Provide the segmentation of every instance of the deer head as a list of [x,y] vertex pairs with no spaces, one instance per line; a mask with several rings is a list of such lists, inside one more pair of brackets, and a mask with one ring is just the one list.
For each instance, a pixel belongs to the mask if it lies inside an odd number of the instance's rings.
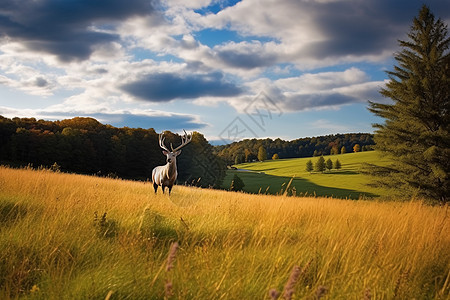
[[164,143],[165,138],[163,135],[163,133],[159,134],[159,144],[163,151],[162,151],[165,156],[166,154],[166,159],[167,163],[171,164],[176,163],[176,157],[181,153],[180,149],[188,144],[192,139],[192,133],[189,137],[184,129],[184,136],[181,136],[182,141],[180,145],[174,149],[172,144],[169,146],[171,146],[171,150],[170,151]]

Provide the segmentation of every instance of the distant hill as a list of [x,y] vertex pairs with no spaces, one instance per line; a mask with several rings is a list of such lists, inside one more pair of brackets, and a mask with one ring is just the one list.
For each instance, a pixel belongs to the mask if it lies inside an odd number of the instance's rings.
[[349,133],[347,134],[336,134],[323,136],[299,138],[291,141],[287,141],[279,139],[248,139],[226,145],[216,146],[213,148],[215,153],[229,164],[248,162],[256,160],[259,148],[262,146],[266,150],[268,159],[272,158],[273,154],[278,154],[279,158],[293,158],[308,157],[332,154],[346,153],[353,152],[353,147],[358,143],[361,151],[373,150],[375,143],[373,139],[373,134],[365,133]]
[[367,151],[369,152],[350,153],[339,155],[334,155],[324,156],[325,160],[330,159],[334,164],[338,159],[341,165],[340,169],[335,168],[321,172],[310,172],[306,171],[306,163],[310,160],[315,164],[319,158],[302,158],[269,160],[262,162],[246,163],[235,165],[236,170],[228,170],[222,186],[225,189],[229,189],[234,175],[238,175],[245,184],[243,190],[250,193],[277,194],[283,194],[288,186],[288,194],[303,195],[311,195],[341,198],[358,199],[361,197],[370,198],[384,197],[388,196],[387,191],[383,189],[370,186],[371,178],[367,175],[361,173],[361,169],[365,163],[370,163],[385,166],[391,162],[385,157],[381,157],[379,152],[375,151]]

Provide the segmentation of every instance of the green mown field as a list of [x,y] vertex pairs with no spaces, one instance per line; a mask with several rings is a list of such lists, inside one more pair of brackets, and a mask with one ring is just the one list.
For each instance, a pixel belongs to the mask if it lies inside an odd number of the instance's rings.
[[388,193],[385,190],[368,186],[371,181],[370,177],[360,173],[362,167],[364,163],[371,163],[381,165],[386,165],[390,162],[385,158],[381,157],[379,153],[375,151],[351,153],[346,154],[329,156],[324,156],[326,161],[329,157],[334,163],[338,158],[343,167],[339,170],[334,169],[320,173],[314,172],[310,173],[306,171],[306,162],[311,159],[314,164],[319,157],[309,158],[303,158],[272,160],[267,160],[263,162],[246,163],[237,165],[235,167],[246,171],[229,170],[223,184],[223,188],[227,189],[230,187],[232,178],[236,173],[245,183],[244,191],[252,193],[262,193],[277,194],[284,191],[290,180],[294,178],[290,186],[296,195],[308,195],[327,196],[341,198],[357,199],[361,197],[387,197]]

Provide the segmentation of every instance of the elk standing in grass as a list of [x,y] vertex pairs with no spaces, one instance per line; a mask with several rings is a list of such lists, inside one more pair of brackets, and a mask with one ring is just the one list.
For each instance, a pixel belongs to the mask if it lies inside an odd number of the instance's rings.
[[171,151],[165,146],[164,141],[163,132],[159,136],[159,145],[163,150],[163,154],[166,155],[166,165],[160,166],[155,167],[152,172],[152,180],[155,193],[157,192],[158,186],[162,186],[161,187],[164,194],[165,187],[169,187],[169,196],[177,177],[177,173],[176,158],[181,152],[181,148],[188,144],[192,139],[192,133],[189,137],[185,131],[184,131],[185,135],[181,137],[182,141],[181,145],[174,149],[171,143]]

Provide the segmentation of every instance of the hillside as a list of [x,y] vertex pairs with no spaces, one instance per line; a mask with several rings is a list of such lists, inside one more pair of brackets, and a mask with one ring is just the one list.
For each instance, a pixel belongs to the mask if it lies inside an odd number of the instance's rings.
[[342,165],[342,169],[327,171],[323,173],[314,172],[310,173],[306,171],[306,164],[310,159],[314,164],[318,158],[316,157],[290,159],[268,160],[263,162],[245,163],[234,166],[239,169],[251,170],[252,172],[229,170],[222,186],[228,189],[235,173],[243,180],[245,184],[244,191],[255,193],[265,193],[276,194],[283,190],[292,178],[294,177],[290,187],[295,189],[296,195],[312,195],[356,199],[360,197],[373,197],[386,196],[386,191],[368,186],[371,181],[369,177],[360,173],[363,163],[372,163],[380,165],[385,165],[389,162],[384,158],[380,157],[376,151],[367,151],[369,152],[350,153],[338,155],[324,156],[326,160],[329,158],[334,162],[338,158]]
[[[171,196],[152,193],[151,185],[146,183],[58,173],[44,170],[37,171],[0,167],[0,298],[57,299],[267,299],[271,290],[282,291],[294,269],[297,280],[291,281],[290,290],[296,299],[313,299],[319,293],[330,299],[413,299],[444,299],[449,296],[450,238],[450,224],[446,208],[425,206],[418,202],[399,203],[258,195],[176,186]],[[180,244],[178,250],[169,250],[174,240]]]
[[250,162],[257,159],[257,155],[260,147],[262,147],[266,150],[268,159],[271,159],[273,155],[277,154],[281,158],[293,158],[308,157],[333,154],[339,154],[343,152],[348,153],[353,152],[354,145],[359,145],[364,150],[372,150],[375,143],[373,139],[373,134],[365,133],[349,133],[345,134],[337,134],[321,136],[300,138],[289,141],[278,139],[273,140],[269,138],[263,139],[247,139],[225,145],[214,147],[214,152],[229,164],[236,164],[246,162]]

